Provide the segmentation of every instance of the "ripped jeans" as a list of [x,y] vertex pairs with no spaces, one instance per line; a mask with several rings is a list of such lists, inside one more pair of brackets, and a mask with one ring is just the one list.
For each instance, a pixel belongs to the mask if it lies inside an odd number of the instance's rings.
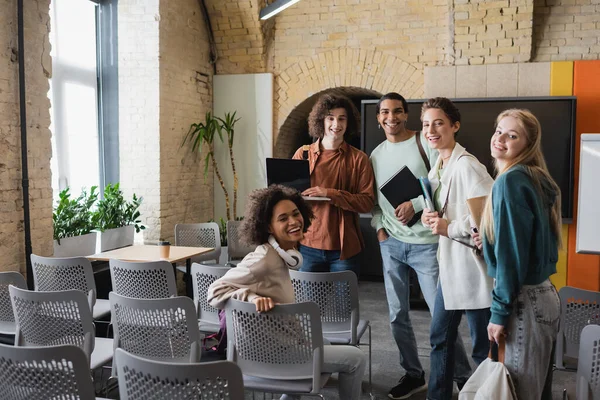
[[552,378],[552,361],[553,350],[559,326],[560,310],[560,301],[556,290],[551,281],[547,280],[537,285],[524,285],[513,304],[513,311],[505,328],[507,332],[505,354],[505,365],[510,373],[516,389],[517,397],[520,400],[551,398],[549,391]]

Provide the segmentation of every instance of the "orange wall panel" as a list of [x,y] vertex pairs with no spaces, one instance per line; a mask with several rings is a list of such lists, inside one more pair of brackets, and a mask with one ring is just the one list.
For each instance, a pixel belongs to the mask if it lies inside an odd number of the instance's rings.
[[567,285],[589,290],[600,291],[600,256],[579,254],[575,253],[576,245],[577,197],[578,188],[579,168],[580,134],[585,133],[600,133],[600,120],[597,115],[600,108],[600,61],[575,61],[574,66],[574,72],[573,93],[577,98],[576,124],[575,159],[574,165],[575,169],[574,223],[569,226],[568,251],[568,268]]

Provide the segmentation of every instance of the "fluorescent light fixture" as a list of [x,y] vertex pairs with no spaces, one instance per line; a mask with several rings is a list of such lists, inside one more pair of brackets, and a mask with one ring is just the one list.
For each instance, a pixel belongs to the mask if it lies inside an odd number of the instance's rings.
[[282,11],[298,2],[300,0],[275,0],[262,9],[259,14],[261,20],[265,20],[277,14]]

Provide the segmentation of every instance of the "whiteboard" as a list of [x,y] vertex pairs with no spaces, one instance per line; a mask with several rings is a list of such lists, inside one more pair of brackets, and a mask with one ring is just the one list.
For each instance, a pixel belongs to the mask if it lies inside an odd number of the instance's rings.
[[600,254],[600,134],[582,134],[581,139],[579,181],[578,208],[576,246],[576,253]]

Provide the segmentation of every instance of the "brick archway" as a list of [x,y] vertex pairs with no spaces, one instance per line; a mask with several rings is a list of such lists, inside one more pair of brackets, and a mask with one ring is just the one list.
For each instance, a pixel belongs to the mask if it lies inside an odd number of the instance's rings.
[[276,89],[275,100],[276,142],[274,153],[276,157],[286,157],[306,140],[304,136],[299,139],[300,130],[296,127],[306,123],[306,118],[316,100],[315,96],[326,90],[336,89],[351,97],[353,93],[359,96],[366,95],[370,97],[393,91],[400,93],[407,98],[423,98],[424,75],[422,70],[399,58],[379,51],[362,49],[339,49],[320,53],[309,58],[304,58],[284,69],[275,79]]
[[[339,87],[324,90],[309,97],[300,103],[287,117],[280,129],[276,144],[274,150],[274,156],[281,158],[290,158],[297,149],[302,145],[311,143],[312,139],[308,134],[308,117],[311,110],[321,95],[325,93],[339,94],[348,97],[355,105],[360,113],[360,101],[363,99],[378,99],[382,94],[376,91],[353,87]],[[356,137],[351,143],[356,147],[360,147],[360,137]]]

